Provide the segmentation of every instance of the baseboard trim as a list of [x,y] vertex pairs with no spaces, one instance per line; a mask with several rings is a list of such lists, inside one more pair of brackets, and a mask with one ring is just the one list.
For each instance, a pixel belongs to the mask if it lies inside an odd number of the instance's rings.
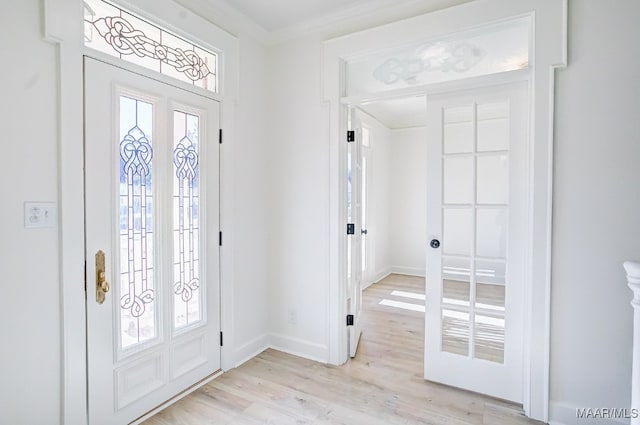
[[235,350],[234,355],[235,362],[233,367],[237,367],[250,360],[268,348],[269,348],[269,334],[263,334],[258,337],[251,340],[241,346]]
[[252,359],[265,350],[270,348],[300,357],[327,364],[328,360],[328,349],[326,345],[319,344],[304,340],[290,337],[278,334],[272,334],[271,333],[261,335],[249,341],[234,351],[235,367],[237,367]]
[[[247,342],[234,351],[235,367],[238,367],[257,356],[265,350],[269,348],[307,359],[325,364],[328,364],[328,346],[277,334],[263,334]],[[182,392],[161,404],[134,421],[132,425],[140,424],[147,419],[178,401],[226,372],[220,370],[195,384]]]
[[[549,404],[549,425],[622,425],[620,424],[629,425],[630,421],[623,419],[593,418],[578,418],[576,413],[578,408],[584,408],[584,406],[577,406],[566,403],[551,401]],[[613,407],[619,408],[617,405]]]
[[424,268],[420,268],[400,266],[392,266],[391,269],[391,273],[396,274],[407,275],[412,276],[425,277],[426,273]]
[[304,358],[326,364],[328,361],[328,347],[325,345],[319,344],[304,340],[277,334],[270,334],[270,340],[269,347],[273,349]]
[[366,284],[362,287],[363,290],[367,288],[373,284],[378,282],[382,280],[388,276],[392,273],[391,268],[388,268],[376,273],[371,280],[371,281]]

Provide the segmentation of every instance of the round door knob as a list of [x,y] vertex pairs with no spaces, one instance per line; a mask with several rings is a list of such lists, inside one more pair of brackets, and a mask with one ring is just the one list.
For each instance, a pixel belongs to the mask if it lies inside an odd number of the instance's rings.
[[435,249],[440,247],[440,241],[436,239],[432,239],[430,242],[430,246]]
[[361,232],[361,234],[367,235],[368,231],[367,229],[362,229]]

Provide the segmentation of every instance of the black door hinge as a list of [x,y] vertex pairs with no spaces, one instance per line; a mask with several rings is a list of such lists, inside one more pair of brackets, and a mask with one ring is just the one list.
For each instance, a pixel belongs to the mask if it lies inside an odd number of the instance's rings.
[[220,335],[220,346],[223,346],[223,333],[221,330]]
[[352,314],[348,314],[346,317],[346,322],[347,326],[353,326],[354,324],[354,315]]
[[348,223],[347,226],[347,235],[354,235],[355,233],[355,224],[351,223]]
[[222,246],[222,233],[220,230],[219,235],[219,246]]
[[221,129],[219,129],[219,144],[222,144],[223,142],[223,130]]
[[347,133],[347,142],[355,142],[355,131],[353,130],[348,130]]

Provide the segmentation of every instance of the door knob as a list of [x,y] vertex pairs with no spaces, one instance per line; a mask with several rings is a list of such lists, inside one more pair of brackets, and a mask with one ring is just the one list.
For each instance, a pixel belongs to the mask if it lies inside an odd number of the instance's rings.
[[430,246],[435,249],[439,248],[440,244],[440,241],[437,239],[432,239],[430,242]]
[[362,229],[361,232],[361,234],[367,235],[368,234],[368,230],[366,229]]
[[106,281],[106,277],[105,272],[100,272],[99,278],[99,282],[101,290],[106,293],[109,292],[110,288],[110,286],[108,282]]

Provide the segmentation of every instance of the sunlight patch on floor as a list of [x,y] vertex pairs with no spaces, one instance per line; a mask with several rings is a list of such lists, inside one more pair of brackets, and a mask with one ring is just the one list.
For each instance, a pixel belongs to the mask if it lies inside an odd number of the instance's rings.
[[395,296],[402,297],[419,300],[425,300],[425,295],[412,292],[393,290],[390,295]]
[[383,305],[402,309],[421,312],[425,312],[425,305],[420,305],[409,303],[398,301],[384,299],[379,302],[379,305]]

